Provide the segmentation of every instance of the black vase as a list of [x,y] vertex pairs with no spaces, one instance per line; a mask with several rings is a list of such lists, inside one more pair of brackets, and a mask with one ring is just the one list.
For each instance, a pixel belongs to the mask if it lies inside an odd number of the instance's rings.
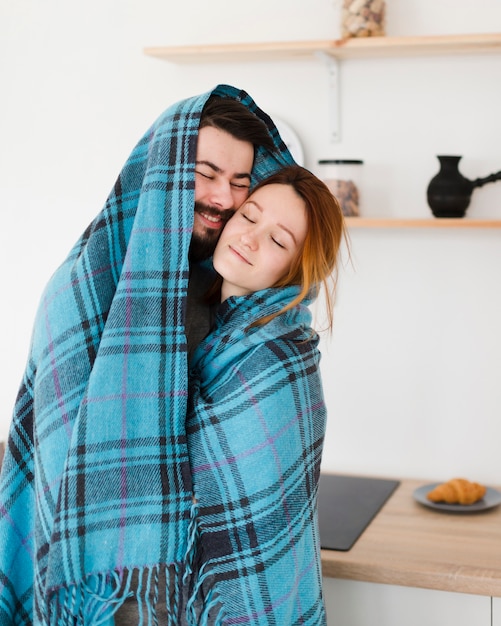
[[440,171],[429,183],[427,191],[427,200],[434,216],[445,218],[463,218],[470,202],[472,192],[475,188],[480,187],[487,183],[501,180],[501,171],[489,175],[485,177],[472,180],[465,178],[459,171],[458,166],[461,156],[437,156],[440,163]]
[[459,171],[458,166],[461,156],[437,156],[440,163],[440,170],[436,176],[430,181],[427,191],[427,200],[434,216],[439,217],[460,218],[464,216],[469,205],[473,188],[473,183],[462,175]]

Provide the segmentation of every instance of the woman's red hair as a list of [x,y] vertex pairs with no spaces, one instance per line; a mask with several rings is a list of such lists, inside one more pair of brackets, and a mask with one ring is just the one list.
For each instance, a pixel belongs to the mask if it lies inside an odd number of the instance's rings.
[[[299,165],[285,167],[258,184],[253,191],[270,184],[282,184],[291,186],[305,204],[308,223],[306,239],[288,273],[273,286],[276,287],[292,285],[301,285],[301,290],[297,297],[286,306],[281,312],[292,308],[313,292],[318,291],[321,285],[324,285],[328,327],[332,329],[334,300],[338,274],[338,256],[343,237],[347,239],[343,215],[338,201],[322,181],[308,170]],[[256,323],[264,324],[278,314],[261,319]]]
[[[341,208],[337,200],[323,182],[308,170],[298,165],[285,167],[256,185],[252,192],[271,184],[281,184],[291,186],[296,193],[305,203],[308,225],[306,238],[287,274],[271,286],[276,287],[300,285],[301,289],[298,295],[287,305],[282,310],[254,321],[250,326],[265,324],[285,311],[291,309],[309,296],[317,294],[323,284],[325,295],[325,306],[327,314],[327,328],[332,330],[334,301],[338,274],[338,258],[342,239],[348,240]],[[207,301],[213,302],[219,299],[222,280],[220,275],[207,294]]]

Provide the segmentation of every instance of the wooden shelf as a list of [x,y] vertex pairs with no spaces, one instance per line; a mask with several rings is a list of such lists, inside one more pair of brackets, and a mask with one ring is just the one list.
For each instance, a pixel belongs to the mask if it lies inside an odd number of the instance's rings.
[[501,220],[489,219],[448,218],[411,219],[393,218],[377,218],[349,217],[344,219],[349,229],[370,228],[372,229],[377,228],[385,229],[394,228],[454,228],[477,229],[497,229],[501,228]]
[[394,57],[411,56],[501,53],[501,32],[492,34],[478,34],[431,36],[389,37],[373,37],[336,40],[265,42],[176,46],[164,46],[148,47],[144,49],[146,55],[177,63],[198,63],[295,60],[312,58],[323,54],[336,59]]
[[[353,38],[342,40],[296,41],[238,43],[178,46],[160,46],[144,48],[144,53],[149,56],[179,64],[193,64],[223,62],[290,61],[320,58],[327,59],[329,67],[344,59],[446,55],[464,55],[501,53],[501,33],[483,34],[472,34],[429,36]],[[424,219],[362,218],[347,218],[346,222],[350,229],[361,228],[444,228],[493,229],[501,228],[501,220],[487,219],[483,220],[467,219]],[[333,141],[338,141],[339,135],[338,106],[331,119],[331,134]],[[331,102],[338,102],[337,70],[331,75]]]

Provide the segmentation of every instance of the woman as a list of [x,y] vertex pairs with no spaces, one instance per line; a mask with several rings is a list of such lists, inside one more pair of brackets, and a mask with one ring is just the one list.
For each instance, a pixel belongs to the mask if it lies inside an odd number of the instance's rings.
[[311,329],[311,315],[307,307],[324,283],[329,324],[332,325],[333,284],[329,289],[329,280],[335,278],[339,248],[343,235],[343,216],[336,200],[322,182],[304,168],[291,165],[261,183],[226,225],[215,250],[213,263],[221,278],[216,288],[221,299],[213,330],[195,351],[191,364],[191,383],[187,429],[189,454],[194,488],[194,525],[197,531],[192,567],[194,585],[187,604],[189,623],[258,624],[325,624],[325,612],[322,600],[320,550],[316,513],[316,498],[326,414],[319,371],[318,335]]

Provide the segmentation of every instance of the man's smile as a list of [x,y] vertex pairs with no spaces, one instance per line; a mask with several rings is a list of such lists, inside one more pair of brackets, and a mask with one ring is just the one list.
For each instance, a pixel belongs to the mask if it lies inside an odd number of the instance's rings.
[[220,228],[224,225],[226,220],[223,219],[221,215],[210,214],[205,212],[201,212],[197,214],[203,219],[203,220],[206,225],[211,228]]
[[207,229],[220,231],[235,211],[231,209],[224,210],[220,210],[214,207],[208,206],[201,203],[195,203],[195,217],[198,216],[199,222]]

